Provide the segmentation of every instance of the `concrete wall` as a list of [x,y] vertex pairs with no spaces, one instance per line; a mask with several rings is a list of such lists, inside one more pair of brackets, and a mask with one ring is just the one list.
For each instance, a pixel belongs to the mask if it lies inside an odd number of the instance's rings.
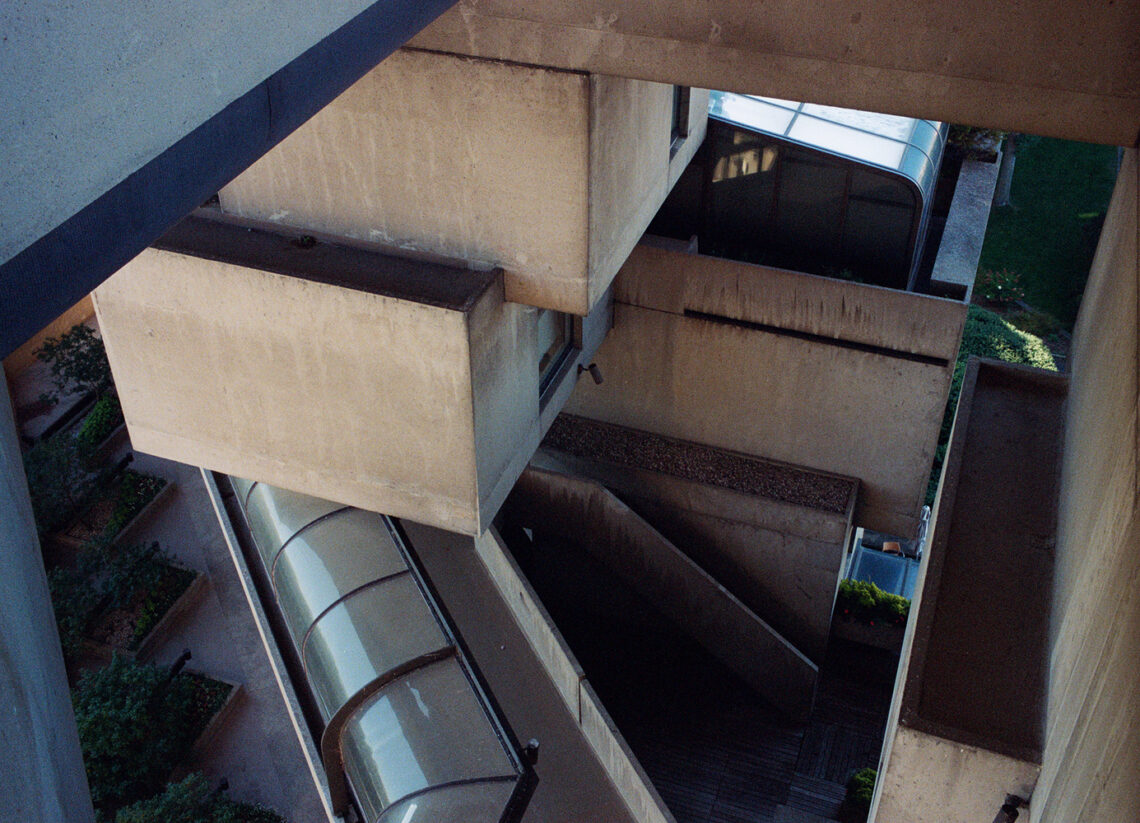
[[1033,821],[1101,823],[1140,819],[1140,792],[1135,779],[1140,770],[1140,592],[1140,503],[1137,484],[1138,288],[1138,182],[1137,151],[1126,152],[1079,315],[1072,348],[1072,374],[1062,475],[1046,748],[1042,773],[1032,803]]
[[591,748],[616,786],[628,808],[639,823],[675,823],[674,819],[621,734],[602,706],[575,657],[496,532],[492,527],[475,539],[475,548],[498,590],[559,693],[567,709],[581,728]]
[[1113,144],[1135,145],[1140,130],[1140,54],[1135,37],[1140,28],[1140,7],[1134,1],[1087,7],[1058,0],[999,5],[977,0],[955,4],[953,15],[934,0],[877,0],[871,3],[844,0],[808,14],[797,0],[743,3],[720,0],[701,4],[647,0],[619,3],[602,0],[570,4],[541,0],[463,0],[411,41],[414,46],[687,85],[801,100]]
[[166,251],[148,250],[106,282],[94,298],[133,444],[137,450],[468,533],[486,528],[480,514],[494,510],[511,483],[538,438],[538,382],[533,309],[503,303],[501,284],[493,285],[465,312]]
[[[566,410],[573,414],[856,478],[862,482],[855,523],[905,537],[916,529],[967,307],[959,302],[792,273],[640,244],[627,262],[615,284],[615,326],[596,357],[607,379],[601,386],[582,381]],[[730,321],[721,323],[684,314],[693,310]]]
[[819,668],[635,513],[598,483],[565,473],[529,468],[520,478],[507,505],[524,527],[558,533],[582,533],[582,547],[650,602],[681,631],[685,632],[765,699],[785,713],[790,720],[805,720],[813,704]]
[[584,315],[603,293],[704,135],[703,96],[694,94],[692,111],[701,113],[685,149],[669,158],[672,86],[405,49],[391,56],[222,191],[221,204],[229,212],[341,235],[437,252],[460,259],[491,263],[505,269],[507,300]]
[[0,704],[3,708],[0,739],[0,819],[33,823],[89,823],[94,819],[55,621],[26,483],[14,419],[6,388],[0,385],[0,547],[0,629],[5,640],[0,645]]
[[536,454],[531,466],[561,470],[596,480],[616,495],[760,617],[814,661],[821,662],[827,646],[834,602],[849,541],[855,494],[846,513],[837,514],[721,488],[652,471],[600,463],[543,448]]

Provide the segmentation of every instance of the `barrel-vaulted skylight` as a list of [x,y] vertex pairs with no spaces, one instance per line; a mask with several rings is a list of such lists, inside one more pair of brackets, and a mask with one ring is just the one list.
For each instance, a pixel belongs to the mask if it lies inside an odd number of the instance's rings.
[[710,93],[709,116],[718,120],[761,132],[811,148],[902,174],[914,182],[926,197],[933,191],[945,137],[945,128],[941,122],[782,100],[774,98],[714,91]]

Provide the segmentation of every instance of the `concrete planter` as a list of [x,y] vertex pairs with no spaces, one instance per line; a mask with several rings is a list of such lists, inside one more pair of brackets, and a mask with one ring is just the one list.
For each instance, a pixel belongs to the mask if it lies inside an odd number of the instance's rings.
[[[222,728],[234,712],[242,691],[242,685],[225,679],[212,676],[188,669],[188,673],[224,684],[229,687],[229,692],[224,702],[208,721],[193,743],[187,756],[186,761],[200,758],[205,755]],[[185,763],[175,771],[174,779],[181,779],[188,771]]]
[[839,618],[833,621],[831,633],[833,637],[896,653],[900,653],[905,630],[905,625],[883,623],[877,622],[874,626],[860,621]]
[[129,445],[129,438],[124,420],[93,450],[90,461],[91,465],[99,465],[106,461],[116,452],[125,445]]
[[[109,663],[114,652],[131,660],[146,660],[156,648],[160,647],[170,635],[171,629],[181,617],[198,603],[206,588],[207,575],[194,571],[195,576],[180,595],[144,637],[132,648],[127,645],[110,644],[90,638],[84,640],[84,654],[87,659],[103,665]],[[174,564],[166,564],[179,568],[185,568]]]
[[[170,494],[175,484],[166,481],[163,486],[148,503],[111,538],[110,544],[115,545],[132,532],[138,525],[146,520],[151,514]],[[69,524],[67,528],[49,535],[47,539],[57,550],[58,554],[64,555],[69,554],[73,555],[77,551],[93,541],[95,536],[79,537],[69,533],[79,521],[78,517]],[[94,503],[87,512],[108,498],[104,497]]]

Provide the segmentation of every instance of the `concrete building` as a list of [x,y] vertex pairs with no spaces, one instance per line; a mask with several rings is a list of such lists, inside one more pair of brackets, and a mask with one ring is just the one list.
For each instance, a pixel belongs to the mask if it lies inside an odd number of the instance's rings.
[[[794,717],[810,707],[849,531],[856,525],[908,536],[917,524],[965,312],[962,302],[699,255],[700,246],[645,237],[647,227],[705,138],[708,88],[1124,145],[1126,151],[1075,333],[1068,382],[977,367],[961,405],[885,740],[872,816],[881,822],[989,820],[1022,797],[1031,821],[1122,821],[1140,818],[1140,619],[1137,458],[1140,5],[1130,0],[1089,10],[1054,1],[1020,6],[851,3],[810,16],[800,4],[568,4],[463,1],[457,4],[359,3],[337,12],[279,9],[288,24],[271,33],[254,8],[227,8],[228,27],[203,16],[200,37],[156,11],[125,24],[77,13],[52,24],[14,10],[0,16],[25,64],[0,134],[13,151],[3,212],[4,355],[92,288],[134,447],[202,467],[282,668],[300,694],[298,730],[333,818],[355,805],[373,819],[671,819],[665,807],[492,524],[505,507],[571,532],[580,523],[613,536],[609,560],[758,693]],[[46,741],[69,728],[61,667],[43,618],[47,603],[13,436],[4,437],[5,507],[16,566],[2,619],[6,634],[35,638],[9,655],[10,769],[29,791],[6,793],[23,819],[85,819],[74,742]],[[420,583],[407,597],[432,618],[399,653],[379,642],[347,663],[321,634],[343,604],[349,640],[377,611],[352,612],[356,589],[405,572]],[[835,494],[830,504],[687,475],[667,459],[652,468],[572,445],[596,434],[607,443],[694,455],[747,475],[771,474]],[[381,511],[406,571],[326,558],[309,525]],[[399,716],[485,716],[490,731],[455,732],[473,747],[442,758],[429,730],[403,724],[404,748],[390,745]],[[448,657],[471,689],[397,689]],[[88,59],[86,74],[44,50],[54,38]],[[545,748],[537,763],[521,743],[534,728]],[[132,44],[110,65],[98,39]],[[1021,483],[1028,460],[1049,483]],[[494,767],[474,748],[502,746]],[[207,61],[239,54],[228,74]],[[76,98],[104,118],[80,117]],[[186,215],[216,191],[217,204]]]

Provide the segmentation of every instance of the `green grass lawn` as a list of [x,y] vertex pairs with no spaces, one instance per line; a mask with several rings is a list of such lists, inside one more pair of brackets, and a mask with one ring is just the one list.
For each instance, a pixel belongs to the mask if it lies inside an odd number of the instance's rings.
[[979,269],[1008,270],[1018,273],[1027,304],[1055,316],[1068,330],[1072,328],[1115,179],[1117,153],[1115,148],[1025,135],[1020,138],[1011,194],[1012,205],[991,211]]

